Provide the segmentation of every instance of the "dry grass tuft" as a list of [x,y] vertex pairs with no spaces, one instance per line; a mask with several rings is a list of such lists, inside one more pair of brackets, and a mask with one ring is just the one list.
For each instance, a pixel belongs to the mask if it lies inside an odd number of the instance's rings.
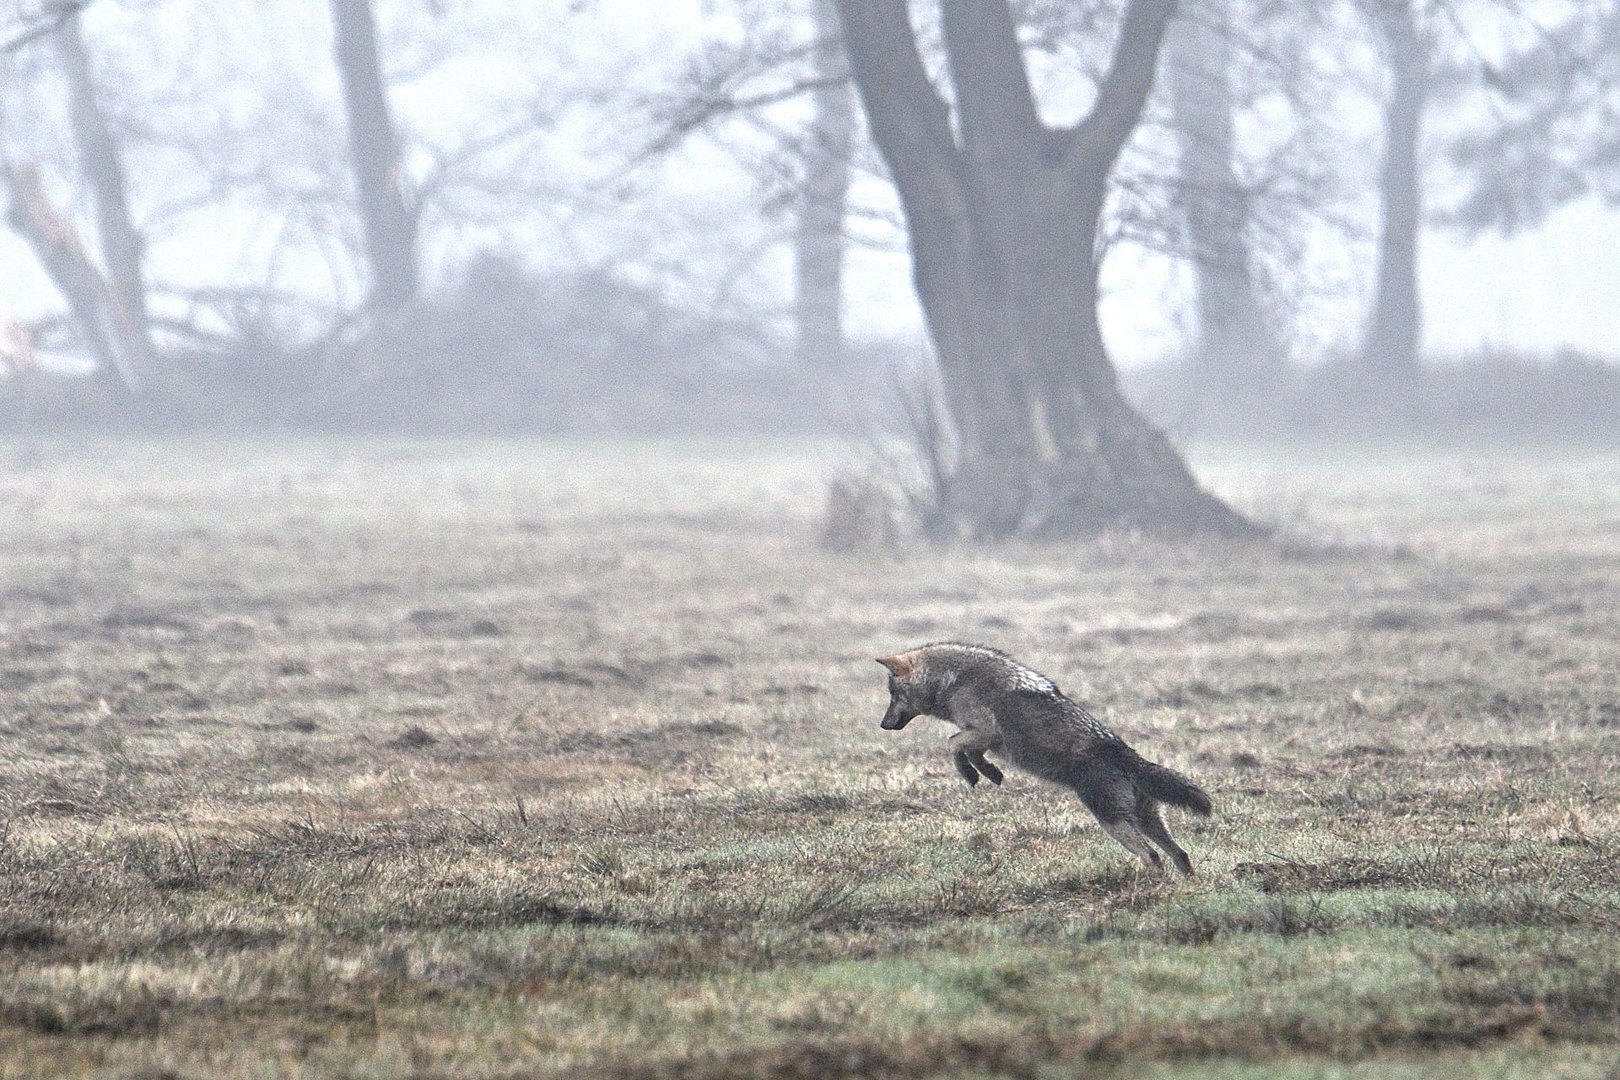
[[901,544],[900,508],[891,492],[876,478],[847,475],[829,480],[819,533],[820,546],[829,551],[844,553],[893,553]]

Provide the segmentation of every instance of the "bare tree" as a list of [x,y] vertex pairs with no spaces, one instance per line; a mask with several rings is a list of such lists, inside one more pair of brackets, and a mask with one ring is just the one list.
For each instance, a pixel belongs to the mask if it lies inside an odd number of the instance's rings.
[[1506,235],[1537,226],[1559,206],[1594,194],[1609,205],[1620,205],[1620,14],[1620,4],[1576,6],[1566,19],[1553,25],[1529,24],[1523,46],[1497,58],[1469,57],[1489,106],[1482,119],[1455,135],[1446,149],[1459,181],[1460,198],[1436,213],[1440,222],[1472,233],[1491,228]]
[[801,364],[837,362],[842,357],[844,341],[842,315],[845,244],[844,229],[856,117],[853,92],[846,79],[839,23],[833,0],[812,0],[815,39],[811,60],[813,114],[804,155],[805,187],[795,240],[795,320],[797,353]]
[[1361,348],[1362,367],[1375,382],[1371,390],[1390,389],[1414,379],[1420,363],[1421,329],[1418,265],[1424,201],[1419,157],[1425,110],[1431,93],[1431,33],[1424,27],[1416,0],[1363,0],[1363,9],[1378,32],[1391,79],[1384,107],[1383,151],[1379,185],[1379,237],[1374,296]]
[[370,296],[373,307],[380,312],[395,311],[413,302],[418,290],[417,219],[407,200],[398,143],[378,60],[376,32],[370,0],[331,0],[337,65],[342,83],[348,123],[351,159],[363,225],[370,276]]
[[142,376],[151,366],[150,346],[125,306],[86,251],[73,224],[52,205],[33,165],[6,165],[3,174],[11,196],[10,221],[29,243],[47,272],[67,300],[87,346],[95,356],[104,380],[132,392],[141,388]]
[[70,117],[82,175],[92,191],[101,248],[109,286],[130,325],[130,333],[147,337],[146,296],[141,237],[131,218],[124,167],[120,151],[98,99],[90,56],[82,35],[79,15],[75,14],[64,21],[56,37],[62,67],[69,91]]
[[1196,357],[1205,387],[1216,407],[1230,407],[1273,394],[1286,354],[1258,294],[1250,242],[1250,197],[1236,174],[1235,116],[1237,105],[1233,84],[1233,50],[1237,27],[1233,0],[1184,0],[1166,45],[1166,64],[1173,121],[1179,145],[1179,169],[1185,208],[1186,245],[1195,273],[1197,328]]
[[57,3],[43,9],[35,26],[6,45],[8,53],[36,41],[54,39],[69,97],[68,110],[81,171],[94,201],[104,270],[90,254],[70,218],[53,204],[34,164],[27,161],[5,163],[2,175],[10,197],[10,222],[34,250],[44,269],[67,301],[86,347],[97,360],[101,379],[128,392],[138,391],[153,367],[153,351],[148,333],[141,239],[131,219],[121,152],[98,98],[92,62],[80,29],[81,2]]
[[1112,169],[1145,108],[1174,0],[1129,0],[1121,19],[1113,54],[1090,113],[1072,127],[1048,128],[1038,114],[1008,0],[945,0],[942,27],[956,116],[929,78],[904,0],[837,0],[850,64],[874,138],[896,184],[909,231],[914,278],[936,352],[959,447],[945,509],[959,536],[1062,535],[1121,526],[1163,532],[1248,533],[1254,527],[1198,486],[1171,444],[1124,401],[1097,322],[1097,238]]
[[[1359,353],[1373,395],[1392,399],[1415,377],[1421,362],[1422,313],[1418,285],[1421,231],[1427,219],[1473,232],[1488,227],[1507,233],[1538,223],[1554,208],[1596,190],[1613,202],[1620,201],[1620,141],[1612,135],[1620,118],[1620,11],[1614,4],[1568,4],[1556,23],[1543,24],[1541,10],[1508,0],[1356,0],[1359,10],[1374,29],[1389,73],[1379,191],[1379,232],[1375,291]],[[1425,113],[1436,101],[1464,98],[1486,105],[1459,131],[1444,132],[1458,200],[1430,215],[1420,152],[1425,141]]]

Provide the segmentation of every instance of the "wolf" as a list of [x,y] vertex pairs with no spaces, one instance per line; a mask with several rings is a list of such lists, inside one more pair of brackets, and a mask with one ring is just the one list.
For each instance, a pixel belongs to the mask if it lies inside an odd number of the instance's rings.
[[981,776],[1000,786],[1004,773],[985,757],[989,752],[1036,776],[1072,789],[1114,839],[1154,870],[1162,869],[1162,859],[1148,841],[1162,849],[1185,876],[1194,874],[1190,858],[1169,834],[1159,807],[1167,803],[1206,817],[1213,811],[1210,795],[1179,772],[1146,760],[1047,678],[991,647],[942,641],[877,659],[889,671],[890,702],[880,727],[899,731],[918,715],[933,715],[961,729],[947,740],[954,764],[968,785],[976,785]]

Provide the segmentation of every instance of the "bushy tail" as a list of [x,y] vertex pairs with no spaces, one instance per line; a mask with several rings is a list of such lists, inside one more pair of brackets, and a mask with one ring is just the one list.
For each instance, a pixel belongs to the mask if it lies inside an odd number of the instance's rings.
[[1141,758],[1132,781],[1140,792],[1158,801],[1183,808],[1203,817],[1208,817],[1212,811],[1212,802],[1210,796],[1194,782],[1172,769]]

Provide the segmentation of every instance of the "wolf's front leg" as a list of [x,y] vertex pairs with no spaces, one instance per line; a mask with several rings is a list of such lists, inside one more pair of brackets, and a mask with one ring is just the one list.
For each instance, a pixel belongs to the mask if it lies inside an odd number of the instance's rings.
[[968,755],[969,759],[977,770],[987,779],[998,786],[1003,783],[1004,775],[997,765],[989,762],[981,752],[973,752]]
[[970,786],[976,785],[981,775],[996,785],[1000,785],[1005,777],[999,768],[985,759],[984,752],[1001,746],[1001,737],[997,732],[974,729],[967,729],[957,733],[948,740],[954,763],[959,773]]

